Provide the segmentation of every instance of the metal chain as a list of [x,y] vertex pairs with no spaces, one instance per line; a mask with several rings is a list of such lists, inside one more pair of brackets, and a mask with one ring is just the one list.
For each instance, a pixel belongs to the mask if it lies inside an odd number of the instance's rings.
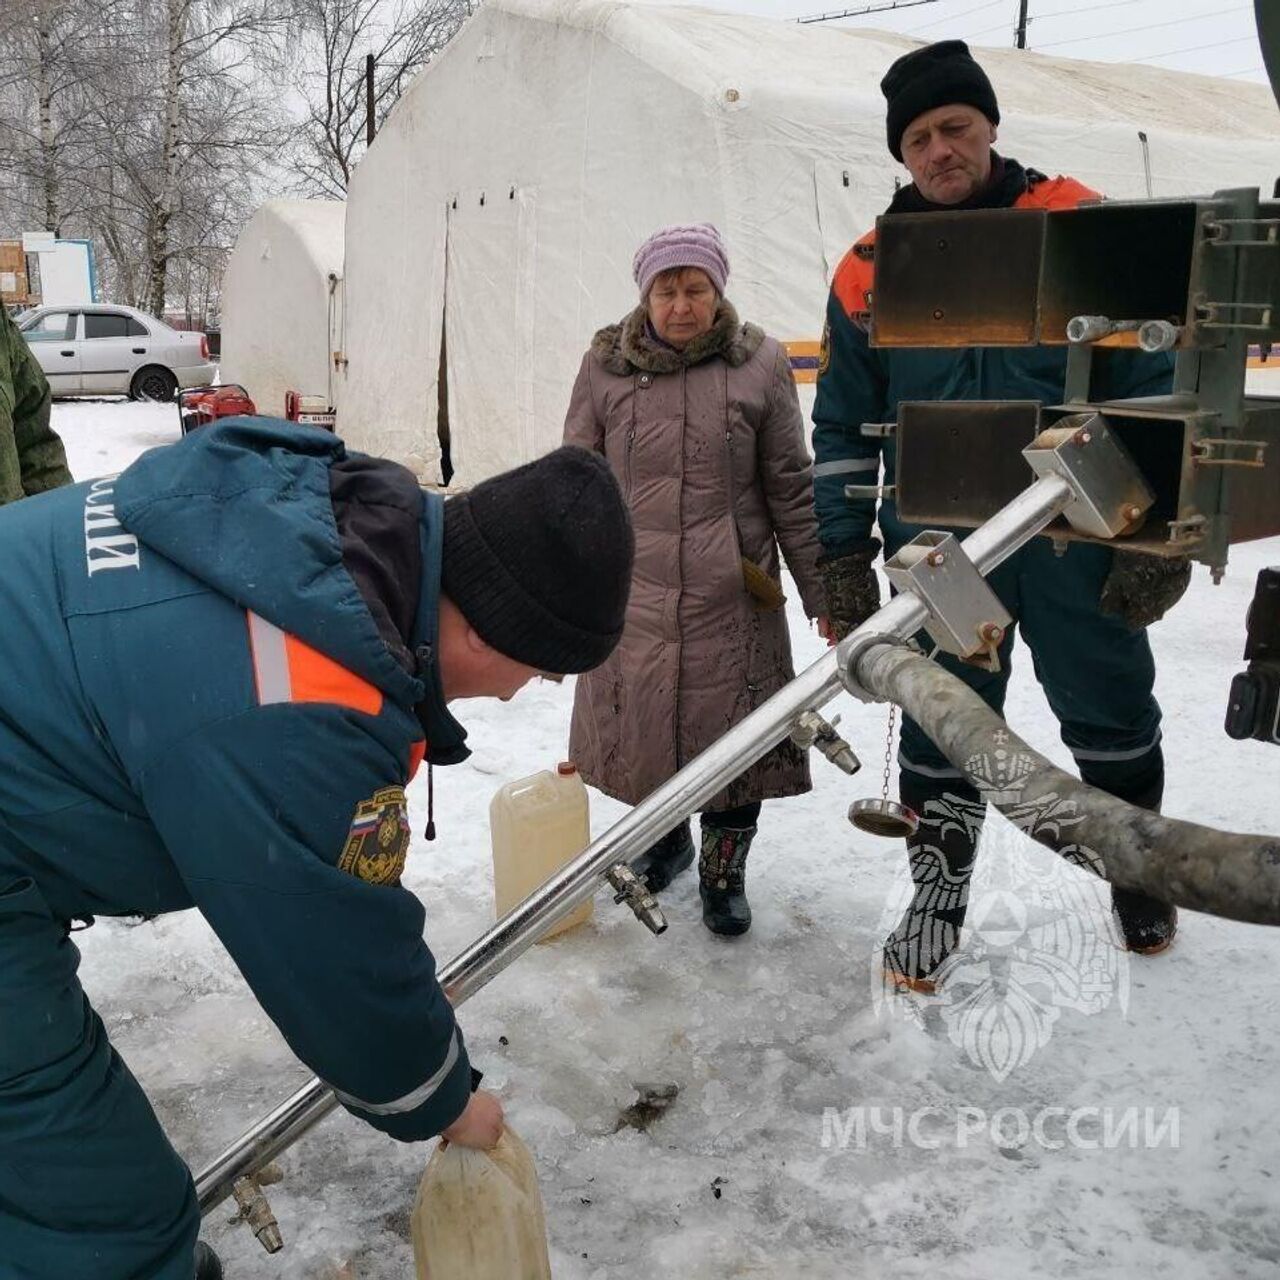
[[896,704],[891,703],[889,712],[883,773],[881,802],[887,802],[889,786],[896,717],[898,708]]

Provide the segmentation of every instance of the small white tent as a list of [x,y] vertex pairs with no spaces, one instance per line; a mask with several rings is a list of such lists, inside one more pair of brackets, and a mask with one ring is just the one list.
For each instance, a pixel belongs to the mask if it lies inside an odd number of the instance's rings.
[[333,404],[333,353],[341,348],[343,248],[345,205],[342,201],[276,200],[264,204],[246,224],[227,263],[222,292],[222,381],[244,384],[262,414],[284,416],[286,390],[324,397]]
[[[488,0],[400,102],[358,170],[347,197],[347,370],[339,391],[339,431],[356,445],[404,460],[424,479],[439,479],[441,430],[446,427],[459,483],[470,483],[558,444],[572,381],[591,333],[635,305],[629,264],[637,243],[664,222],[712,220],[726,236],[731,262],[729,294],[741,314],[789,344],[799,377],[812,379],[829,277],[848,246],[883,210],[902,171],[887,152],[879,80],[893,59],[919,42],[889,34],[789,24],[687,8],[632,5],[608,0]],[[1118,198],[1147,194],[1139,129],[1147,133],[1154,195],[1192,194],[1238,184],[1270,187],[1280,165],[1280,116],[1266,88],[1137,66],[1065,61],[1023,52],[978,50],[994,83],[1002,110],[999,149],[1031,166],[1072,175]]]

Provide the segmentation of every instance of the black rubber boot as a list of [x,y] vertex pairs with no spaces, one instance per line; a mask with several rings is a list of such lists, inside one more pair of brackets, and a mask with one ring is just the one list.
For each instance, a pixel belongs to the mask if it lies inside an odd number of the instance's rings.
[[1153,955],[1168,949],[1177,933],[1177,907],[1138,892],[1112,886],[1113,911],[1127,949],[1135,954]]
[[632,865],[635,874],[645,880],[650,891],[656,893],[666,889],[673,879],[692,865],[694,858],[694,849],[689,821],[687,819],[643,853]]
[[[1135,891],[1112,885],[1112,908],[1126,949],[1135,954],[1154,955],[1166,950],[1171,944],[1177,931],[1177,907]],[[1160,812],[1164,785],[1163,758],[1158,754],[1146,778],[1126,779],[1118,786],[1115,779],[1108,779],[1112,786],[1104,788],[1133,805],[1156,813]],[[1084,779],[1097,786],[1098,779],[1091,776]]]
[[937,971],[958,944],[967,909],[975,853],[985,806],[975,789],[957,779],[924,786],[915,781],[915,776],[904,770],[900,780],[900,798],[921,819],[917,830],[907,841],[908,862],[914,886],[913,898],[899,923],[886,940],[883,950],[884,977],[895,986],[931,995],[937,989]]
[[703,906],[703,922],[710,931],[722,936],[737,936],[749,931],[752,919],[751,910],[745,894],[745,866],[748,853],[757,828],[733,829],[704,825],[701,831],[701,856],[699,861],[700,893]]
[[224,1272],[219,1259],[210,1246],[203,1241],[197,1241],[194,1257],[195,1267],[195,1280],[224,1280]]

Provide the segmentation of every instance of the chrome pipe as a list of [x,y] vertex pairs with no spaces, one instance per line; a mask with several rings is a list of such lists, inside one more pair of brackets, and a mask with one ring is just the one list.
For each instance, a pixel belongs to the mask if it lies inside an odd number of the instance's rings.
[[[804,710],[820,708],[842,689],[834,649],[828,652],[654,792],[437,973],[439,981],[455,1008],[473,995],[555,923],[593,895],[615,864],[633,860],[791,733],[795,720]],[[326,1083],[314,1078],[223,1152],[196,1177],[200,1210],[205,1214],[230,1195],[235,1182],[271,1161],[338,1104]]]
[[961,545],[981,575],[985,577],[1065,510],[1075,497],[1074,491],[1068,481],[1056,475],[1040,478],[964,539]]
[[[439,970],[438,979],[455,1008],[480,989],[538,939],[544,931],[593,895],[617,862],[629,863],[684,819],[694,813],[740,773],[789,736],[801,712],[818,709],[842,690],[850,666],[873,638],[906,640],[921,628],[928,615],[924,605],[909,592],[897,596],[650,795],[466,949]],[[328,1085],[314,1078],[251,1129],[245,1132],[197,1175],[196,1186],[201,1213],[206,1214],[228,1197],[238,1180],[256,1173],[339,1105]],[[1074,495],[1069,484],[1055,476],[1040,479],[963,541],[964,549],[984,575],[1012,554],[1066,507]]]

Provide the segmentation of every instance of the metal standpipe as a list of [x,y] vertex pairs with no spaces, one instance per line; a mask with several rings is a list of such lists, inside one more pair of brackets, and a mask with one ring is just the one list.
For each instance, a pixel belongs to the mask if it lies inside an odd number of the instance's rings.
[[[877,639],[906,640],[920,630],[929,612],[914,595],[903,593],[892,600],[628,813],[577,857],[438,972],[439,981],[455,1008],[478,991],[555,923],[593,895],[618,863],[629,863],[790,734],[803,711],[819,709],[845,687],[856,687],[850,672],[861,652]],[[237,1183],[254,1175],[339,1105],[328,1084],[314,1078],[228,1147],[196,1176],[196,1189],[201,1212],[205,1215],[231,1195]],[[1066,508],[1075,495],[1071,485],[1056,475],[1040,479],[964,540],[963,549],[985,577]]]

